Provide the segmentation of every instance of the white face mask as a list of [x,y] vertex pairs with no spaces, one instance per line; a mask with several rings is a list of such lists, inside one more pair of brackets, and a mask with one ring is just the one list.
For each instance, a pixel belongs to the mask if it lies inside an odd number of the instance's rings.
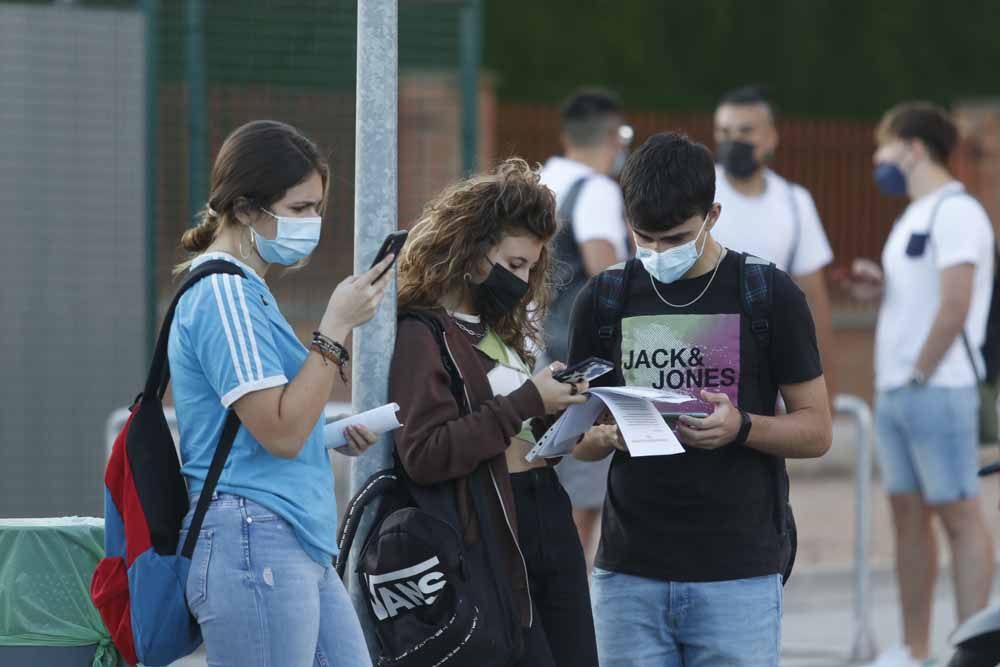
[[322,219],[318,216],[308,217],[295,217],[279,216],[265,209],[260,209],[277,220],[277,233],[273,240],[264,238],[259,234],[253,233],[254,240],[258,253],[265,262],[290,266],[306,258],[312,253],[319,243]]
[[636,239],[636,256],[642,263],[647,272],[656,280],[665,284],[673,283],[686,274],[702,255],[707,244],[707,236],[699,251],[697,244],[707,226],[708,216],[706,216],[697,236],[691,241],[676,247],[660,252],[640,246]]

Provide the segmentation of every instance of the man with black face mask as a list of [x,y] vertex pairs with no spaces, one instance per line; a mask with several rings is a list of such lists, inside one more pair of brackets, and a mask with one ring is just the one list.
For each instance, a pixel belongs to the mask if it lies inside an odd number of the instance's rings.
[[811,195],[806,189],[783,178],[768,167],[779,141],[772,105],[761,87],[747,86],[729,92],[722,99],[714,116],[717,168],[717,199],[723,206],[724,213],[713,232],[718,240],[728,247],[768,259],[792,276],[805,295],[814,319],[829,395],[835,396],[832,327],[824,268],[832,262],[833,254]]

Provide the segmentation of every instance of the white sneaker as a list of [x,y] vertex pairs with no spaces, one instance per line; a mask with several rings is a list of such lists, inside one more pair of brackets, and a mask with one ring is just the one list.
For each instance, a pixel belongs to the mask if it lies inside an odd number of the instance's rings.
[[865,667],[924,667],[925,663],[920,662],[912,657],[907,647],[903,646],[896,646],[882,653],[875,662],[869,664]]

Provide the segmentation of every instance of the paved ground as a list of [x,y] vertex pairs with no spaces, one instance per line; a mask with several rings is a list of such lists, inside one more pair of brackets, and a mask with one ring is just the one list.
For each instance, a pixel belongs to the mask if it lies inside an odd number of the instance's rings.
[[[835,448],[824,461],[799,463],[791,467],[792,499],[799,528],[799,554],[795,572],[786,589],[782,665],[789,667],[848,665],[855,634],[853,607],[855,580],[853,573],[854,533],[853,433],[848,423],[842,421],[837,424]],[[870,627],[873,638],[881,649],[900,641],[895,581],[891,570],[893,549],[888,506],[876,479],[872,486],[870,561],[874,571],[867,588],[871,598]],[[947,637],[955,624],[946,554],[942,554],[942,576],[937,592],[933,625],[933,649],[940,658],[947,655]],[[983,484],[982,505],[994,537],[994,544],[1000,548],[1000,512],[997,508],[1000,493],[996,479]],[[175,667],[205,667],[204,657],[195,656],[179,663]],[[984,451],[984,458],[994,457],[994,453]],[[1000,591],[999,578],[995,590]]]

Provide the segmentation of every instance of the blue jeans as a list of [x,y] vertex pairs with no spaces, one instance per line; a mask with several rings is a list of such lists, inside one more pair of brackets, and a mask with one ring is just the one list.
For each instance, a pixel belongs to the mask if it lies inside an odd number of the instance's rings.
[[[217,494],[207,513],[193,556],[186,591],[188,606],[202,628],[210,667],[320,666],[345,667],[371,667],[371,662],[361,627],[347,592],[332,566],[319,564],[305,553],[290,525],[263,506],[233,494]],[[183,544],[193,511],[194,501],[179,542]]]
[[605,667],[767,667],[778,665],[780,649],[780,628],[782,609],[782,583],[778,574],[747,579],[715,582],[679,583],[639,577],[595,568],[593,572],[592,595],[600,666]]
[[875,415],[878,453],[884,486],[890,495],[919,493],[928,505],[946,504],[978,496],[979,397],[976,387],[956,388],[926,387],[903,387],[880,393],[877,397]]

